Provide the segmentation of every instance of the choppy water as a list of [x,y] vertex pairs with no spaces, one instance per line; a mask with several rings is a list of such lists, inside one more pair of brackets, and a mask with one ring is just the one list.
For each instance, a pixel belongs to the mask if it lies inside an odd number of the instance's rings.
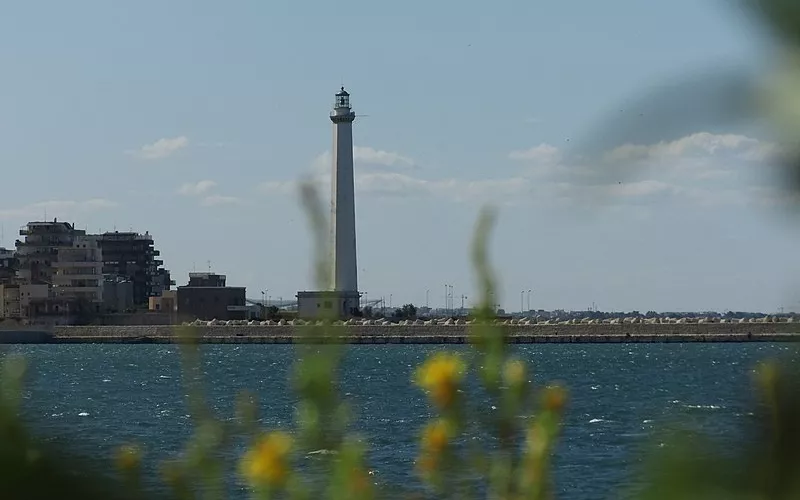
[[[562,380],[570,389],[570,404],[556,463],[555,478],[560,498],[585,500],[611,497],[620,488],[630,484],[643,445],[653,445],[654,431],[677,419],[720,440],[723,445],[736,443],[739,426],[746,422],[753,408],[750,374],[757,361],[778,356],[796,357],[787,345],[753,344],[720,344],[540,345],[518,346],[517,352],[533,364],[534,382]],[[27,414],[40,430],[54,436],[80,436],[78,447],[87,454],[105,456],[118,443],[135,440],[146,445],[151,460],[177,455],[190,430],[180,377],[177,347],[160,345],[19,345],[9,349],[27,355],[32,370],[27,385]],[[370,462],[376,481],[403,484],[417,483],[413,470],[418,430],[431,413],[421,393],[409,383],[413,369],[437,346],[359,346],[350,346],[342,374],[342,392],[357,412],[354,428],[370,440]],[[222,417],[232,417],[235,393],[246,388],[258,392],[264,427],[291,427],[294,399],[288,389],[289,370],[294,356],[294,347],[284,345],[216,345],[203,348],[210,404]],[[477,402],[484,412],[493,412],[490,403]]]

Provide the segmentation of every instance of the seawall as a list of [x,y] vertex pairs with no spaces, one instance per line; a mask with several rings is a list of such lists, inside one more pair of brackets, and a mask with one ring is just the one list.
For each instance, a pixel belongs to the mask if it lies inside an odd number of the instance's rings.
[[[712,323],[708,324],[643,324],[513,325],[503,326],[510,343],[603,343],[644,342],[746,342],[751,341],[784,342],[800,341],[800,323]],[[352,325],[348,326],[331,326],[328,331],[342,342],[372,344],[401,343],[405,344],[426,343],[464,343],[469,341],[469,325]],[[45,342],[64,343],[171,343],[178,340],[175,326],[57,326]],[[289,325],[225,326],[204,326],[191,327],[202,343],[295,343],[304,340],[313,342],[321,340],[313,334],[304,337],[302,327]]]

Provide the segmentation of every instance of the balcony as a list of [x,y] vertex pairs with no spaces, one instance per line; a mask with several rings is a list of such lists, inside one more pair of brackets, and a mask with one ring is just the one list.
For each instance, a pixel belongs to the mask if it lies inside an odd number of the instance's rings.
[[85,258],[74,258],[67,260],[61,260],[53,262],[53,267],[61,268],[78,267],[91,267],[95,266],[101,268],[103,264],[101,261]]

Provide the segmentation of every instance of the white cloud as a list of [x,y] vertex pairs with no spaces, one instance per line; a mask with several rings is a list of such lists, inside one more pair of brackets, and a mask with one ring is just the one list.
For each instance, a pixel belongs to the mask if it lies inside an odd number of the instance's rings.
[[38,202],[16,208],[0,209],[0,219],[17,219],[42,220],[46,214],[48,220],[55,218],[60,218],[65,219],[74,215],[108,209],[119,205],[115,202],[101,198],[95,198],[81,201],[69,200],[53,200]]
[[[354,166],[357,170],[361,167],[374,167],[378,166],[394,168],[409,168],[416,167],[417,163],[411,158],[403,155],[399,153],[376,149],[364,146],[353,146],[353,152]],[[312,170],[317,173],[329,173],[332,163],[331,151],[325,151],[314,159],[312,163]]]
[[204,197],[201,203],[204,206],[210,206],[233,205],[237,205],[242,203],[241,199],[237,197],[220,195],[211,195]]
[[[509,158],[525,163],[525,178],[536,177],[537,197],[594,203],[601,199],[621,203],[643,204],[670,197],[698,205],[740,204],[757,202],[755,193],[748,188],[752,183],[763,184],[764,169],[757,168],[778,154],[776,144],[743,135],[700,132],[672,141],[664,141],[653,144],[625,144],[594,158],[571,157],[544,143],[531,149],[511,152]],[[775,188],[766,188],[771,194],[775,196]]]
[[382,150],[377,150],[370,147],[354,146],[353,150],[354,162],[362,162],[368,164],[374,164],[392,167],[400,166],[401,167],[407,167],[414,166],[415,162],[410,158],[402,155],[396,152],[390,152]]
[[299,181],[268,181],[262,183],[257,186],[258,191],[264,194],[296,194],[299,187]]
[[[507,157],[525,166],[518,173],[486,179],[444,178],[437,179],[414,175],[407,171],[391,171],[356,168],[355,179],[357,195],[396,196],[434,196],[453,201],[511,203],[534,200],[539,203],[579,204],[603,201],[640,207],[670,198],[695,205],[710,205],[760,203],[776,196],[774,189],[765,188],[768,192],[754,191],[743,180],[747,169],[758,174],[757,164],[776,153],[773,144],[742,135],[699,132],[674,141],[645,145],[627,144],[594,158],[574,158],[550,144],[543,143],[529,149],[512,151]],[[325,190],[330,188],[330,157],[327,153],[314,160],[312,178]],[[295,194],[297,189],[297,182],[270,181],[259,186],[261,192],[272,194]],[[408,163],[399,159],[408,157],[394,153],[390,155],[374,152],[363,156],[376,158],[388,165]]]
[[182,149],[188,146],[189,142],[188,138],[184,136],[170,138],[163,138],[159,139],[153,143],[144,145],[137,150],[126,152],[141,159],[148,160],[153,160],[165,158]]
[[616,185],[611,185],[607,187],[608,191],[611,196],[626,197],[641,197],[672,192],[675,188],[674,186],[657,180],[644,180],[635,182],[620,182]]
[[[440,179],[425,179],[398,172],[373,172],[356,173],[354,181],[357,195],[403,197],[434,196],[460,202],[480,202],[489,201],[501,203],[511,203],[521,195],[529,193],[531,189],[531,182],[527,179],[519,177],[500,179],[488,179],[470,180],[450,178]],[[259,186],[259,191],[266,194],[296,194],[298,186],[298,181],[271,181],[263,183]],[[318,177],[312,179],[320,190],[326,193],[330,190],[330,179],[326,177]]]
[[517,161],[536,162],[549,164],[557,162],[562,159],[562,154],[557,147],[544,143],[526,150],[520,150],[509,152],[509,158]]
[[202,180],[195,183],[186,183],[178,188],[178,193],[182,195],[189,196],[198,196],[202,195],[206,193],[218,184],[214,181],[210,180]]
[[661,142],[650,145],[643,145],[625,144],[614,149],[604,155],[604,160],[609,162],[620,161],[631,161],[649,159],[668,159],[692,157],[726,156],[740,160],[755,161],[764,161],[776,152],[775,145],[742,135],[730,134],[714,134],[707,132],[700,132],[669,142]]

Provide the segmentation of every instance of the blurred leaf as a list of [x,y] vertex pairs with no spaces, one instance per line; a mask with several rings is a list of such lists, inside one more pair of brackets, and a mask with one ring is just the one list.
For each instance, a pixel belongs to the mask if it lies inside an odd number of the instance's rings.
[[796,367],[770,366],[761,371],[760,386],[761,403],[743,433],[745,440],[733,449],[723,449],[698,434],[683,432],[672,432],[661,439],[666,445],[657,449],[649,459],[643,473],[643,486],[637,497],[643,500],[675,499],[789,499],[800,498],[800,380]]
[[781,39],[785,42],[791,44],[800,45],[800,4],[795,0],[745,0],[745,5],[757,13],[769,28]]

